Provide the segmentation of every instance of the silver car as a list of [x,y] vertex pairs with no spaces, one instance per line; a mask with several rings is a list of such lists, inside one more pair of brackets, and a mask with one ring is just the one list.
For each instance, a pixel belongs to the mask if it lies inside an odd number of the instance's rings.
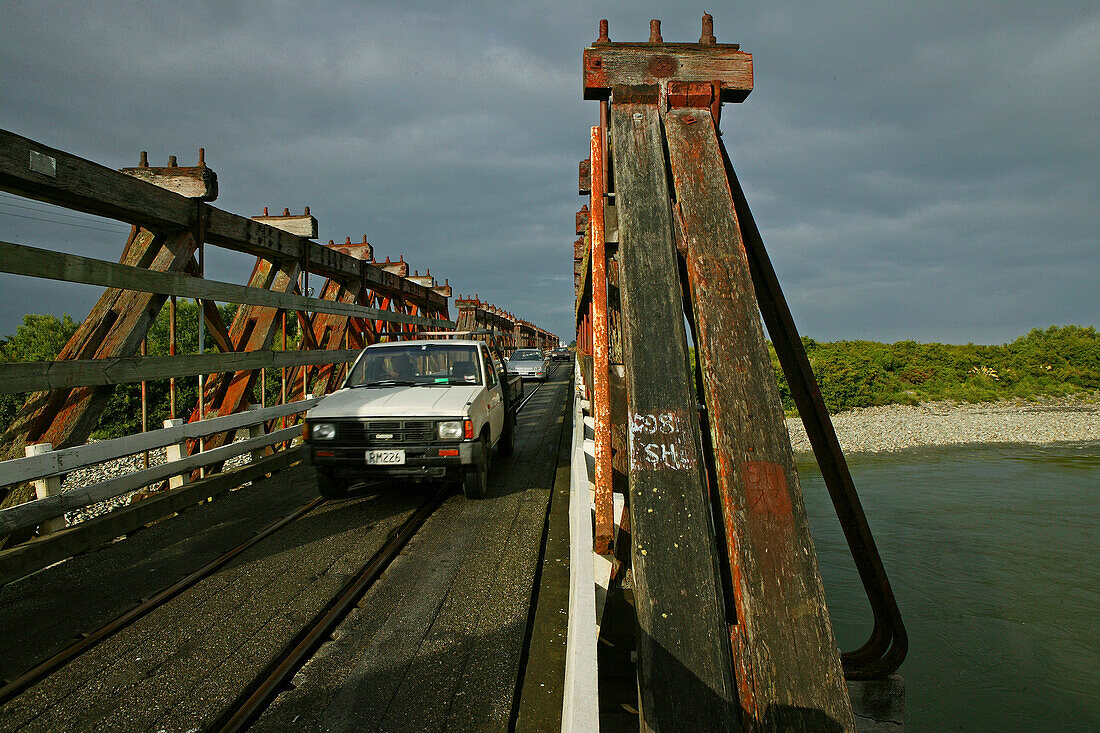
[[507,361],[507,371],[521,375],[524,380],[545,380],[548,372],[548,362],[542,351],[535,349],[517,349]]

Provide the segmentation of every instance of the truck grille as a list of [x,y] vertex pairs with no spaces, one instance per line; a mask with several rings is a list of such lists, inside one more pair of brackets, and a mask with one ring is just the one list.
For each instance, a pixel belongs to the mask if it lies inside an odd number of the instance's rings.
[[414,442],[428,442],[435,439],[435,422],[427,420],[369,420],[367,421],[345,422],[336,422],[336,441],[343,443],[370,444],[392,444]]

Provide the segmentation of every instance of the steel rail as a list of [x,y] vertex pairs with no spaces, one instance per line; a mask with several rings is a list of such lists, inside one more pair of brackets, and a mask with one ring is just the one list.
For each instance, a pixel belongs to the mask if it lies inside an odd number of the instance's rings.
[[550,379],[556,372],[560,365],[552,365],[544,380],[537,385],[528,395],[526,395],[517,408],[516,412],[519,413],[530,400]]
[[176,582],[162,589],[152,596],[60,651],[0,687],[0,705],[4,704],[31,686],[35,684],[127,626],[208,576],[234,558],[283,527],[304,515],[325,501],[320,497],[300,507],[290,514],[271,524],[249,539]]
[[290,641],[284,650],[207,730],[227,733],[248,728],[287,684],[298,670],[306,663],[380,576],[429,517],[453,490],[451,484],[443,484],[433,496],[419,506],[408,519],[392,532],[386,542],[340,591],[339,595]]

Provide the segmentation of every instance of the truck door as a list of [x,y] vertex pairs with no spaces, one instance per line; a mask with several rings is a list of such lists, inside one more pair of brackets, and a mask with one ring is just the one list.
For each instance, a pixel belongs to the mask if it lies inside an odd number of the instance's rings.
[[495,443],[499,438],[503,430],[505,410],[503,392],[504,387],[498,378],[497,368],[485,347],[479,347],[484,369],[486,389],[488,394],[491,441]]

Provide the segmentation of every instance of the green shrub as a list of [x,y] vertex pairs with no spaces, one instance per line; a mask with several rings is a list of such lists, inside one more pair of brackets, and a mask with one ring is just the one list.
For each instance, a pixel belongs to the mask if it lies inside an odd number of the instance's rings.
[[[907,404],[937,400],[977,402],[1016,398],[1033,399],[1042,396],[1086,393],[1100,389],[1100,334],[1092,327],[1070,325],[1036,329],[1006,345],[950,345],[907,340],[892,344],[864,341],[818,342],[804,336],[803,343],[828,409],[833,412],[874,405]],[[770,352],[784,408],[790,412],[795,408],[773,348]]]

